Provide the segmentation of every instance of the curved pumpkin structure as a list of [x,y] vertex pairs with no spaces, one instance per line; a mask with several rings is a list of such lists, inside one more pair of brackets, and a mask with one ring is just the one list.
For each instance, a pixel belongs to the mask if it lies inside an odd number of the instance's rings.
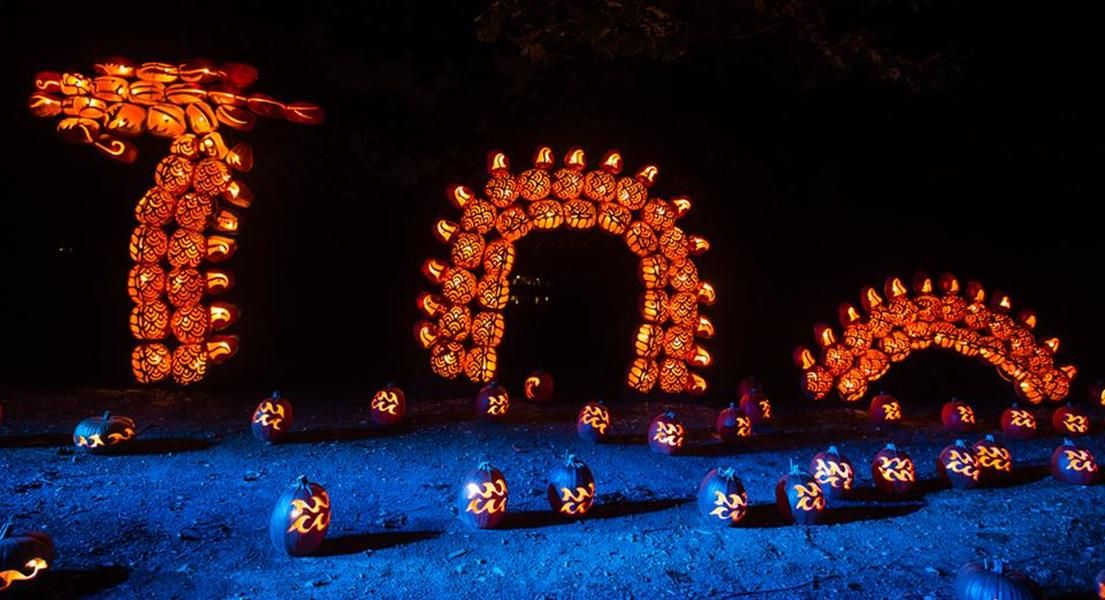
[[625,378],[629,387],[645,394],[657,387],[667,393],[703,393],[708,383],[696,370],[711,365],[712,357],[698,341],[714,336],[714,325],[701,313],[700,306],[713,304],[716,295],[712,286],[701,278],[693,258],[709,249],[706,239],[686,233],[676,224],[692,207],[687,197],[658,198],[651,195],[658,171],[654,166],[644,166],[632,176],[622,176],[623,159],[619,151],[607,151],[596,169],[587,170],[585,153],[577,147],[570,150],[558,168],[551,148],[538,148],[532,167],[513,174],[507,155],[492,151],[488,161],[489,178],[480,193],[460,184],[447,188],[447,197],[460,212],[458,221],[441,220],[435,225],[434,236],[447,246],[448,259],[430,258],[422,266],[423,273],[437,289],[420,295],[416,301],[426,318],[415,326],[415,336],[429,352],[432,372],[450,380],[464,373],[472,382],[489,382],[495,377],[499,362],[497,351],[505,332],[504,310],[510,298],[510,274],[516,258],[515,242],[532,232],[565,228],[579,230],[597,227],[624,240],[630,251],[639,256],[638,274],[644,289],[639,305],[642,321],[633,338],[634,357]]
[[1078,369],[1070,365],[1056,366],[1055,357],[1060,345],[1058,338],[1038,339],[1035,333],[1037,318],[1034,311],[1027,309],[1014,313],[1010,296],[998,291],[989,294],[980,283],[972,281],[963,289],[955,275],[943,274],[937,282],[922,272],[915,276],[910,289],[899,277],[888,278],[881,293],[871,286],[861,291],[861,309],[845,302],[839,306],[840,334],[824,323],[814,327],[818,353],[800,345],[794,352],[795,363],[803,372],[802,388],[808,396],[819,400],[834,391],[846,401],[853,402],[863,398],[871,384],[884,376],[892,364],[904,361],[914,352],[933,347],[953,350],[967,357],[977,358],[996,367],[998,374],[1011,383],[1020,397],[1034,405],[1046,400],[1059,401],[1067,396]]
[[131,333],[138,340],[131,357],[132,372],[139,383],[155,383],[171,377],[182,385],[203,379],[209,365],[223,362],[238,350],[238,337],[219,333],[237,321],[239,310],[230,303],[209,298],[230,289],[234,280],[228,271],[207,266],[229,259],[237,250],[238,211],[249,207],[254,197],[236,174],[250,171],[254,160],[251,147],[243,143],[230,146],[220,131],[250,131],[259,116],[283,119],[294,123],[315,124],[323,120],[322,108],[305,102],[284,103],[261,94],[247,92],[259,76],[255,67],[237,63],[218,64],[200,59],[179,64],[156,62],[137,63],[115,57],[94,64],[94,77],[74,72],[42,72],[37,75],[28,108],[38,118],[61,117],[56,129],[64,141],[91,146],[110,159],[130,164],[139,154],[131,139],[146,134],[169,140],[169,153],[156,166],[153,185],[141,196],[135,209],[137,223],[129,243],[133,265],[126,284],[134,305],[130,318]]

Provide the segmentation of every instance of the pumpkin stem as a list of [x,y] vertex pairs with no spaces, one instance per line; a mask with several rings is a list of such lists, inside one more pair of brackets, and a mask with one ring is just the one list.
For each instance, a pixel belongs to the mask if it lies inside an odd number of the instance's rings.
[[996,442],[995,438],[993,434],[987,434],[984,439],[985,441],[990,442]]
[[736,403],[734,402],[730,402],[729,405],[729,409],[731,409],[735,410],[736,408]]
[[886,450],[897,451],[896,445],[892,442],[888,443],[885,448]]
[[110,416],[110,411],[105,411],[105,412],[102,417],[102,419],[105,423],[109,420]]
[[1063,445],[1064,446],[1073,446],[1075,445],[1072,439],[1070,438],[1064,438]]
[[566,450],[565,453],[564,458],[566,466],[576,466],[576,459],[575,455],[570,452]]
[[282,398],[280,390],[276,390],[272,392],[271,397],[278,400]]
[[827,450],[825,454],[834,454],[839,455],[839,451],[835,445],[830,445]]
[[9,518],[5,524],[0,528],[0,540],[6,539],[8,536],[12,526],[12,518]]
[[1004,570],[1004,564],[1002,560],[998,559],[988,559],[984,562],[984,566],[989,570],[999,575],[1003,574]]
[[720,469],[718,472],[721,477],[727,480],[732,480],[735,476],[735,470],[731,466]]
[[483,471],[490,471],[492,467],[489,461],[484,460],[479,463],[476,470]]
[[309,481],[305,475],[300,475],[296,480],[296,486],[309,487]]
[[790,458],[790,474],[800,474],[800,470],[798,466],[795,462],[793,458]]
[[957,439],[955,442],[955,446],[958,448],[966,448],[967,446],[964,440],[962,439]]
[[668,418],[669,419],[675,419],[676,415],[675,411],[669,408],[665,411],[664,416]]

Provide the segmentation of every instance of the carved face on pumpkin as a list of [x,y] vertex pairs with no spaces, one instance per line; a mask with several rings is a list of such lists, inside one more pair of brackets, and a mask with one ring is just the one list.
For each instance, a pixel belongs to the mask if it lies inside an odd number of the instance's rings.
[[107,453],[116,449],[120,444],[124,444],[134,438],[136,434],[136,426],[133,420],[127,417],[114,416],[106,411],[102,417],[91,417],[80,422],[73,434],[74,443],[77,449],[92,453]]
[[609,411],[602,403],[588,403],[581,410],[577,418],[577,434],[583,439],[594,442],[603,442],[609,434],[611,426],[611,416]]
[[279,392],[273,392],[271,397],[261,402],[254,411],[251,422],[251,429],[253,434],[257,439],[271,443],[280,441],[290,432],[293,422],[293,411],[291,402],[282,397]]
[[302,476],[279,499],[270,518],[269,536],[277,550],[292,556],[299,556],[311,554],[322,544],[330,524],[331,516],[330,498],[327,491],[320,484],[308,482],[307,478]]
[[650,423],[648,434],[649,446],[655,452],[663,454],[675,454],[682,450],[685,439],[685,428],[673,411],[668,411],[652,419]]
[[459,514],[462,521],[476,528],[494,528],[501,523],[506,513],[509,494],[506,481],[501,471],[484,462],[467,475],[462,485],[458,501]]

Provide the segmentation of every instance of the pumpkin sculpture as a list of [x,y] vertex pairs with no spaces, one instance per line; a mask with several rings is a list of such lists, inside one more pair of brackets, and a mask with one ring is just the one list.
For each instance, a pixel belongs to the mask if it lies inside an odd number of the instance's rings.
[[567,453],[563,463],[558,465],[550,472],[547,493],[550,505],[554,512],[568,518],[579,518],[586,514],[593,505],[596,495],[594,478],[590,469],[581,461],[572,454]]
[[612,425],[611,414],[605,405],[600,401],[586,404],[580,411],[576,423],[576,430],[580,438],[591,442],[602,443],[610,434],[610,430]]
[[868,416],[870,421],[877,424],[888,424],[900,422],[902,417],[901,406],[898,400],[892,396],[884,392],[879,394],[873,398],[869,408]]
[[543,403],[548,401],[554,396],[554,385],[552,376],[547,372],[543,370],[538,370],[533,372],[525,379],[523,387],[524,395],[527,400],[534,402]]
[[1066,406],[1060,407],[1053,412],[1051,422],[1055,431],[1064,436],[1077,437],[1088,435],[1091,430],[1091,421],[1089,415],[1079,407],[1068,404]]
[[773,419],[773,413],[770,401],[766,395],[760,389],[756,389],[745,394],[740,398],[739,407],[749,418],[753,427],[756,428],[769,424]]
[[955,596],[957,600],[1037,600],[1043,597],[1037,585],[1025,575],[1007,568],[1002,561],[988,559],[983,562],[968,562],[958,571],[955,582]]
[[720,411],[715,424],[717,434],[721,442],[729,444],[751,437],[752,433],[752,421],[735,403],[730,403],[729,407]]
[[17,582],[33,580],[41,572],[49,568],[55,557],[54,545],[50,536],[42,532],[13,533],[11,521],[0,527],[0,592],[5,591]]
[[985,438],[975,443],[973,447],[978,465],[980,475],[979,479],[982,484],[990,484],[1004,482],[1011,477],[1013,470],[1013,458],[1009,449],[995,440],[994,436],[987,434]]
[[826,507],[826,500],[822,489],[813,476],[792,464],[790,473],[779,479],[775,488],[777,506],[783,516],[800,525],[811,525],[816,523],[820,518]]
[[951,432],[962,433],[973,431],[976,425],[975,414],[973,408],[969,405],[956,399],[952,400],[944,404],[941,410],[941,420],[944,428]]
[[301,556],[311,554],[321,545],[326,536],[331,520],[331,505],[328,493],[321,485],[309,482],[305,476],[300,476],[292,486],[281,495],[271,515],[269,527],[270,538],[277,550],[291,556]]
[[888,443],[884,449],[875,454],[871,464],[872,477],[876,487],[885,493],[899,495],[909,493],[913,488],[916,481],[915,467],[911,458],[906,452],[898,449],[893,443]]
[[966,445],[965,440],[959,439],[953,444],[945,447],[938,456],[936,463],[938,476],[948,482],[952,487],[968,489],[978,485],[980,475],[977,461],[974,450]]
[[828,498],[843,498],[853,489],[855,480],[855,471],[851,462],[837,450],[836,446],[829,446],[828,449],[815,455],[811,462],[810,471],[820,485],[823,492]]
[[[645,292],[640,307],[642,326],[637,328],[632,345],[634,356],[626,372],[625,385],[644,395],[656,389],[669,394],[703,394],[708,382],[698,371],[711,365],[713,358],[701,342],[714,336],[714,326],[700,309],[716,302],[715,288],[702,279],[694,260],[710,248],[706,239],[685,233],[676,222],[690,211],[692,203],[687,197],[659,198],[651,194],[659,170],[649,165],[628,176],[623,176],[624,160],[618,151],[607,151],[595,169],[587,170],[587,157],[582,149],[571,148],[558,169],[552,148],[540,147],[535,154],[532,168],[513,173],[508,156],[501,152],[490,152],[487,163],[488,180],[480,189],[454,184],[445,190],[450,203],[461,213],[458,221],[443,219],[434,224],[434,238],[448,246],[448,260],[433,258],[424,261],[422,271],[432,285],[441,289],[419,296],[417,303],[427,319],[414,327],[417,340],[430,353],[431,369],[436,375],[451,379],[463,374],[475,383],[486,383],[495,378],[499,368],[498,353],[505,325],[503,312],[510,299],[510,278],[518,241],[531,233],[564,228],[579,230],[595,227],[622,238],[629,250],[639,257],[637,273]],[[532,392],[527,378],[526,398],[541,402],[553,397],[551,383],[536,373]],[[450,312],[472,315],[471,319],[449,319],[448,328],[430,321]],[[441,302],[426,302],[427,297],[441,297]]]
[[506,481],[502,473],[487,462],[481,462],[477,468],[469,473],[462,484],[458,503],[459,515],[462,521],[476,528],[495,528],[501,523],[506,513],[509,494]]
[[388,383],[373,396],[370,406],[372,420],[379,425],[388,426],[400,423],[404,418],[406,411],[406,398],[404,392],[393,384]]
[[1005,409],[1002,414],[1000,421],[1002,431],[1006,438],[1017,440],[1025,440],[1034,437],[1037,431],[1037,422],[1035,417],[1032,412],[1019,407],[1015,402],[1012,407]]
[[136,434],[136,426],[133,420],[127,417],[113,416],[110,412],[106,412],[100,417],[92,417],[81,421],[74,430],[73,438],[76,448],[94,454],[109,453],[134,438]]
[[1092,451],[1087,448],[1078,446],[1070,439],[1065,439],[1063,444],[1057,447],[1052,454],[1049,465],[1051,472],[1055,478],[1065,482],[1080,485],[1090,485],[1096,483],[1101,476],[1099,466]]
[[682,450],[685,440],[686,429],[674,411],[669,410],[657,416],[650,422],[648,433],[648,442],[652,451],[663,454],[677,454]]
[[293,422],[293,410],[291,402],[282,397],[279,391],[274,391],[270,398],[262,401],[254,411],[251,421],[251,429],[254,436],[259,440],[271,443],[279,442],[290,432]]
[[476,411],[479,418],[484,420],[495,421],[501,420],[505,418],[509,410],[510,404],[508,392],[501,386],[494,382],[492,382],[480,389],[476,398]]
[[733,468],[715,469],[710,470],[706,475],[700,485],[697,494],[697,503],[700,513],[709,525],[720,527],[736,525],[744,518],[748,510],[748,496],[741,481],[735,474]]

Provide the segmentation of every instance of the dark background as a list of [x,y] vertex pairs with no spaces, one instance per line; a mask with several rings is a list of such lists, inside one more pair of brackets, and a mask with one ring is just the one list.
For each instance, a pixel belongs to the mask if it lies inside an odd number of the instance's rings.
[[[1102,109],[1100,45],[1096,15],[993,3],[840,3],[833,13],[819,12],[815,3],[713,2],[386,4],[352,9],[335,2],[285,8],[257,3],[255,13],[228,14],[220,5],[189,2],[158,15],[143,7],[5,15],[3,113],[5,186],[0,241],[6,274],[0,298],[5,347],[0,380],[15,387],[130,386],[126,278],[133,205],[150,183],[165,142],[143,138],[139,163],[118,166],[85,147],[68,146],[24,108],[36,70],[91,72],[94,58],[109,55],[172,61],[198,56],[252,63],[262,72],[257,90],[287,100],[316,100],[328,110],[327,124],[314,128],[264,120],[252,133],[228,136],[253,143],[257,166],[245,179],[258,198],[245,215],[239,253],[228,265],[239,281],[227,298],[243,307],[240,355],[210,373],[199,389],[263,390],[272,387],[365,392],[390,379],[420,393],[468,392],[474,385],[437,382],[411,335],[415,294],[428,287],[417,270],[424,257],[445,254],[429,233],[437,217],[456,217],[440,190],[451,181],[482,188],[486,151],[500,148],[523,166],[538,145],[584,146],[593,162],[608,148],[621,149],[631,170],[651,161],[661,167],[657,195],[689,194],[696,203],[682,226],[714,243],[699,270],[718,289],[719,303],[707,312],[717,326],[709,400],[730,401],[741,377],[756,373],[781,400],[797,397],[791,348],[809,342],[816,321],[835,322],[835,305],[889,275],[949,271],[1011,293],[1016,305],[1036,308],[1042,334],[1062,337],[1061,362],[1080,366],[1072,397],[1079,399],[1103,369],[1101,291]],[[636,317],[635,261],[621,242],[596,231],[530,235],[521,245],[516,272],[550,281],[548,306],[509,309],[502,364],[505,380],[513,384],[533,365],[553,370],[562,389],[575,396],[619,395]],[[888,390],[935,406],[950,393],[1003,402],[1012,394],[990,368],[931,351],[896,367],[884,381]]]

